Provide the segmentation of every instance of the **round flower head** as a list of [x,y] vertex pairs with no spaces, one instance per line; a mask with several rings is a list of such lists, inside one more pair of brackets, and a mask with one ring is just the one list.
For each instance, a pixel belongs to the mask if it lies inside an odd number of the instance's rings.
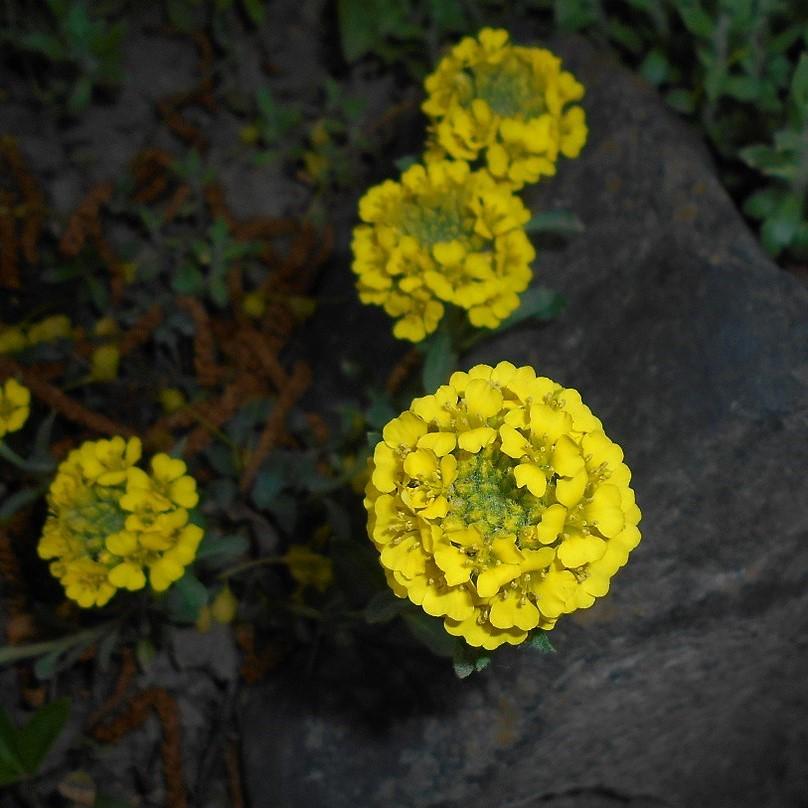
[[393,332],[396,337],[418,342],[436,329],[447,302],[467,310],[472,325],[494,328],[520,305],[518,294],[526,288],[532,275],[530,263],[536,255],[522,227],[531,218],[528,210],[508,188],[498,185],[487,171],[471,171],[466,163],[458,161],[439,161],[426,166],[414,165],[403,173],[399,182],[389,180],[370,189],[359,202],[359,213],[363,223],[355,229],[353,239],[353,270],[358,277],[359,296],[363,303],[381,305],[396,321]]
[[436,70],[424,81],[428,97],[421,108],[433,121],[431,140],[427,147],[427,160],[441,159],[445,156],[468,161],[483,158],[493,176],[517,189],[542,177],[554,174],[558,152],[569,158],[577,157],[586,140],[587,132],[583,108],[570,104],[583,96],[583,88],[569,72],[562,71],[560,60],[548,50],[511,45],[507,31],[485,28],[476,38],[466,37],[440,62]]
[[0,439],[6,434],[21,429],[30,414],[30,393],[28,389],[19,383],[13,378],[9,378],[0,388]]
[[434,394],[413,400],[410,409],[388,423],[374,453],[365,501],[368,512],[368,530],[395,595],[408,598],[431,615],[443,617],[446,630],[471,645],[489,649],[522,642],[532,629],[552,629],[559,615],[587,607],[608,591],[611,578],[641,539],[637,527],[640,517],[621,449],[604,434],[601,423],[582,402],[578,392],[536,375],[532,368],[501,362],[494,368],[483,364],[456,374]]
[[40,558],[53,559],[49,570],[63,583],[67,596],[83,607],[102,606],[120,589],[137,590],[149,585],[155,591],[162,591],[184,574],[184,568],[193,561],[203,533],[199,527],[189,523],[188,509],[197,503],[196,483],[186,472],[185,462],[160,453],[151,460],[151,475],[136,466],[141,454],[140,439],[115,437],[108,440],[88,441],[72,452],[59,467],[48,493],[49,512],[38,547]]

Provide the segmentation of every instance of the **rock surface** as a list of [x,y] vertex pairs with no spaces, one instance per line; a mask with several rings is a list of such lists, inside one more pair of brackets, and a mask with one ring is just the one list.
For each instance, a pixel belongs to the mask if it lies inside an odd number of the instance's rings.
[[295,681],[270,683],[250,690],[241,712],[246,787],[253,805],[440,808],[473,804],[503,808],[551,805],[561,808],[804,806],[808,787],[808,585],[808,476],[808,291],[766,259],[716,178],[704,148],[648,87],[612,60],[578,39],[558,45],[565,61],[586,86],[590,139],[581,159],[561,163],[557,177],[529,193],[532,209],[567,208],[583,219],[587,230],[563,249],[540,254],[537,280],[564,293],[570,307],[548,326],[527,326],[498,338],[465,362],[510,359],[577,388],[625,451],[643,513],[643,541],[614,582],[610,595],[591,609],[562,619],[552,636],[559,653],[551,657],[514,649],[498,654],[491,669],[463,683],[454,682],[445,662],[406,660],[411,671],[393,683],[356,670],[351,703],[342,688]]

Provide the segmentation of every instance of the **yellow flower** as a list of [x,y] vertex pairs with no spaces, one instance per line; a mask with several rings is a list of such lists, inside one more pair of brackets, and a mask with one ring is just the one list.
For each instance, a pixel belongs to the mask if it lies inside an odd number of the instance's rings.
[[578,392],[536,375],[532,368],[501,362],[495,367],[477,365],[467,373],[459,372],[433,394],[413,400],[410,409],[388,423],[374,452],[365,500],[369,532],[394,593],[422,607],[430,615],[442,617],[447,631],[474,646],[489,649],[522,642],[533,629],[551,630],[559,616],[590,605],[608,591],[610,580],[640,540],[639,514],[621,449],[604,434],[601,423],[582,402]]
[[267,306],[265,298],[260,292],[255,291],[245,295],[242,301],[242,310],[250,317],[254,319],[258,319],[262,317],[266,310]]
[[292,545],[283,558],[292,577],[302,587],[311,587],[319,591],[323,591],[330,585],[333,573],[331,560],[324,556],[314,552],[301,545]]
[[114,437],[112,439],[87,442],[72,452],[60,465],[48,493],[49,512],[38,547],[39,557],[52,560],[50,571],[63,583],[67,595],[85,608],[104,605],[117,589],[137,590],[145,587],[148,581],[153,591],[162,591],[184,574],[185,568],[195,557],[203,532],[198,526],[188,523],[188,511],[198,500],[195,481],[185,474],[186,464],[161,453],[152,458],[150,475],[134,465],[140,459],[140,440]]
[[30,344],[34,344],[53,341],[57,339],[66,339],[71,337],[72,331],[70,319],[64,315],[55,315],[44,319],[33,325],[28,329],[27,337]]
[[30,408],[30,393],[28,389],[19,383],[13,378],[9,378],[0,388],[0,439],[6,434],[21,429],[29,416]]
[[104,345],[95,349],[92,355],[91,362],[91,378],[96,381],[108,381],[116,378],[118,374],[118,369],[120,361],[120,353],[118,348],[113,345]]
[[21,351],[28,346],[28,342],[27,337],[21,328],[14,326],[9,326],[0,328],[0,354],[12,354]]
[[165,388],[159,391],[159,401],[165,413],[170,414],[177,411],[186,405],[186,401],[185,396],[182,391],[177,388]]
[[494,328],[519,306],[519,293],[525,290],[532,276],[530,264],[536,255],[522,227],[531,216],[521,201],[485,170],[472,172],[464,161],[440,161],[424,166],[417,164],[404,171],[399,182],[387,181],[370,189],[359,202],[359,215],[364,223],[353,230],[353,266],[361,302],[381,306],[397,321],[392,332],[399,338],[418,342],[436,329],[447,303],[466,309],[472,325]]
[[516,189],[554,173],[558,152],[567,157],[577,157],[588,135],[583,108],[569,104],[582,98],[583,88],[569,72],[562,71],[560,60],[548,50],[511,45],[507,31],[485,28],[476,38],[466,37],[440,62],[434,73],[427,77],[425,85],[428,96],[421,108],[433,120],[425,157],[429,161],[443,159],[447,156],[466,161],[483,160],[494,177]]

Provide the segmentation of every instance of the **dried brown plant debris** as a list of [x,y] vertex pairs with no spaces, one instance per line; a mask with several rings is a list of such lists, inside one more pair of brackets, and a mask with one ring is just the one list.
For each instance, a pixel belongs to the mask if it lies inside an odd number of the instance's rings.
[[70,218],[59,244],[60,251],[66,256],[73,257],[80,253],[88,238],[101,233],[100,212],[103,205],[107,203],[111,197],[114,189],[112,182],[104,182],[93,186],[86,195]]
[[[28,169],[15,140],[10,136],[2,136],[0,140],[0,154],[7,167],[20,196],[19,205],[14,213],[22,218],[22,230],[19,240],[23,255],[29,266],[38,262],[38,245],[45,213],[45,200],[38,183]],[[13,209],[14,202],[13,196],[9,206]]]
[[288,382],[278,396],[261,433],[256,448],[247,463],[240,479],[240,487],[243,492],[248,491],[253,483],[262,463],[271,450],[277,445],[283,434],[286,418],[294,405],[308,387],[311,381],[311,370],[304,362],[296,362]]
[[196,32],[193,37],[200,56],[199,66],[202,78],[199,84],[191,90],[172,94],[158,102],[158,111],[169,129],[182,140],[202,152],[208,149],[208,140],[200,129],[180,114],[180,110],[192,105],[201,105],[212,111],[217,107],[213,92],[212,70],[213,53],[210,41],[203,32]]
[[217,364],[215,356],[215,344],[211,326],[210,318],[202,302],[192,297],[184,296],[177,298],[177,305],[189,313],[194,322],[194,367],[199,384],[204,387],[211,387],[217,384],[222,378],[225,370]]
[[134,680],[137,669],[134,653],[129,646],[122,648],[121,657],[121,667],[114,687],[112,692],[97,709],[92,712],[87,721],[87,726],[92,727],[96,725],[107,716],[114,712],[119,706],[127,693]]
[[36,370],[25,368],[12,360],[0,357],[0,380],[12,375],[19,376],[34,396],[69,420],[86,427],[94,432],[112,436],[116,435],[129,436],[135,435],[133,430],[101,414],[95,412],[82,405],[53,385],[43,379]]
[[187,808],[187,794],[183,779],[180,718],[177,704],[173,697],[163,688],[151,687],[134,696],[120,715],[108,722],[94,727],[91,732],[97,740],[108,743],[115,742],[143,724],[153,709],[159,720],[163,735],[161,750],[162,765],[166,789],[166,805],[172,808]]

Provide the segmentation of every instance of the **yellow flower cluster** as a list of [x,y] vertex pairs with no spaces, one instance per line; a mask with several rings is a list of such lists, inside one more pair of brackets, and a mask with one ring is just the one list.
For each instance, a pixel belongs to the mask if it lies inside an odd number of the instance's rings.
[[469,161],[483,159],[492,176],[516,189],[554,174],[558,153],[570,158],[577,157],[586,140],[587,130],[583,108],[572,104],[583,96],[583,87],[569,72],[561,70],[561,61],[547,49],[511,45],[507,31],[485,28],[476,38],[466,37],[443,59],[424,83],[428,96],[421,109],[432,119],[432,133],[427,149],[427,161],[451,158]]
[[0,323],[0,354],[11,354],[19,352],[31,346],[60,339],[66,339],[72,337],[72,327],[69,318],[64,315],[54,315],[32,324],[26,328],[22,326],[4,326]]
[[137,438],[114,438],[85,442],[61,463],[48,492],[49,512],[38,547],[40,558],[51,559],[50,570],[61,582],[70,598],[85,608],[105,605],[118,589],[137,590],[149,585],[156,592],[162,591],[183,576],[185,567],[194,560],[203,530],[190,522],[188,510],[198,503],[195,480],[187,475],[185,462],[162,453],[152,457],[149,474],[135,465],[141,457],[141,441]]
[[496,183],[487,171],[471,171],[463,161],[438,161],[425,166],[417,164],[404,171],[399,182],[390,180],[370,189],[359,202],[360,224],[353,234],[354,271],[358,277],[359,296],[363,303],[381,305],[395,321],[394,336],[418,342],[434,331],[444,313],[444,302],[466,309],[472,325],[494,328],[520,305],[518,294],[526,288],[532,276],[530,264],[536,254],[522,227],[531,217],[526,207],[508,188]]
[[27,420],[30,410],[30,391],[13,378],[9,378],[0,388],[0,440],[5,434],[19,430]]
[[551,629],[560,615],[589,606],[608,591],[610,580],[640,540],[640,516],[621,449],[604,434],[601,423],[583,403],[578,392],[536,375],[534,369],[501,362],[494,368],[481,364],[467,372],[457,372],[434,394],[415,399],[409,409],[387,424],[373,455],[371,479],[366,490],[368,529],[394,593],[420,606],[430,615],[443,617],[446,630],[471,645],[488,649],[522,642],[533,628]]
[[528,211],[513,192],[554,172],[558,154],[577,157],[587,137],[583,108],[570,104],[583,96],[583,88],[549,50],[511,45],[506,31],[485,28],[476,38],[465,37],[441,62],[425,84],[428,95],[422,109],[432,119],[431,133],[422,162],[405,171],[398,182],[389,180],[370,189],[359,202],[359,214],[363,223],[355,229],[352,243],[359,296],[364,303],[382,306],[395,321],[394,336],[418,343],[436,329],[448,303],[466,310],[473,326],[495,328],[519,306],[519,296],[532,279],[530,264],[536,255],[522,227],[531,219]]

